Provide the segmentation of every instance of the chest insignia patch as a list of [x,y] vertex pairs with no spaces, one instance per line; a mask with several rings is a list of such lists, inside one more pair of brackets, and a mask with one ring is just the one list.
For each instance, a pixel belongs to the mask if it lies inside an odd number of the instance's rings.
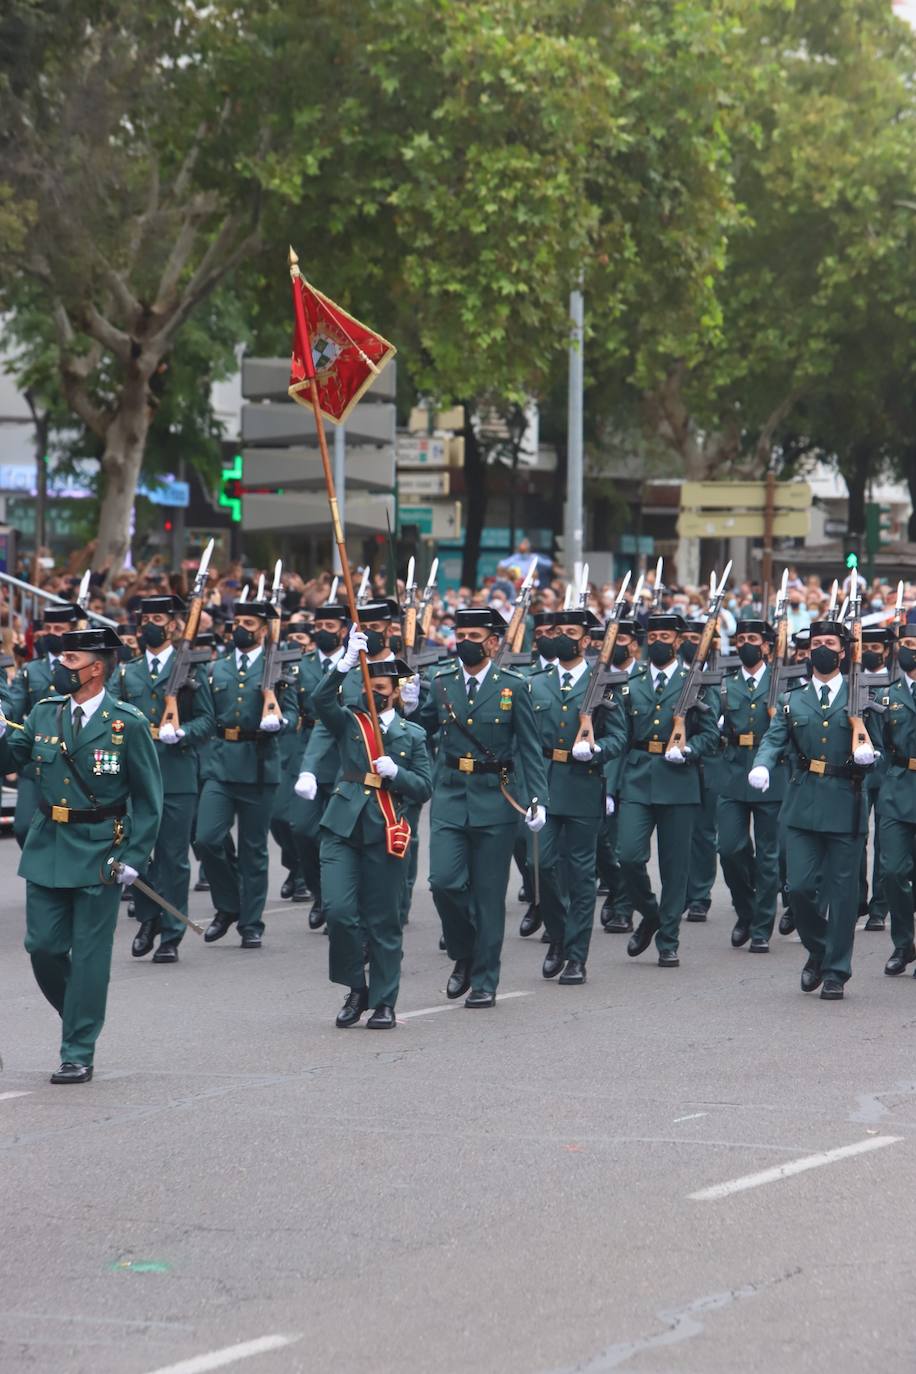
[[513,695],[513,688],[505,687],[500,690],[499,705],[500,710],[507,711],[511,710],[513,703],[512,699]]
[[93,754],[93,774],[96,776],[116,774],[120,773],[120,759],[117,754],[109,751],[95,750]]

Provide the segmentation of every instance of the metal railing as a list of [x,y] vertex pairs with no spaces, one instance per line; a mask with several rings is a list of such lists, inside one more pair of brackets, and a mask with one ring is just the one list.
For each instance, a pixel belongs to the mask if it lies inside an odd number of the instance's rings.
[[[35,620],[40,601],[57,605],[69,605],[74,603],[9,574],[0,571],[0,585],[9,588],[9,616],[15,613],[30,621]],[[86,618],[98,624],[116,628],[116,621],[87,609],[84,614]],[[0,625],[6,617],[0,616]]]

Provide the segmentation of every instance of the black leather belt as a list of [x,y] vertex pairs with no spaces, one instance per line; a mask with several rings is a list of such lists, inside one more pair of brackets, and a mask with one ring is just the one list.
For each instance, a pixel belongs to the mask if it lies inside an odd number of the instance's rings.
[[266,732],[258,730],[246,730],[233,726],[218,726],[216,732],[219,737],[231,742],[252,742],[260,740]]
[[752,731],[744,732],[740,732],[731,728],[724,737],[729,743],[737,747],[746,748],[756,748],[763,736]]
[[481,760],[469,757],[445,754],[445,763],[454,770],[469,774],[499,774],[512,773],[514,766],[513,761]]
[[72,823],[87,823],[123,817],[127,811],[127,803],[119,803],[108,806],[84,809],[76,809],[61,805],[53,805],[40,798],[38,810],[57,823],[65,824]]
[[891,755],[892,761],[895,765],[912,771],[916,771],[916,758],[906,756],[896,752]]
[[667,745],[666,741],[658,740],[641,740],[637,741],[632,741],[629,748],[652,754],[661,755],[666,751]]
[[801,755],[798,759],[798,765],[801,770],[820,776],[837,777],[849,780],[862,777],[861,772],[848,765],[837,766],[824,760],[810,759]]

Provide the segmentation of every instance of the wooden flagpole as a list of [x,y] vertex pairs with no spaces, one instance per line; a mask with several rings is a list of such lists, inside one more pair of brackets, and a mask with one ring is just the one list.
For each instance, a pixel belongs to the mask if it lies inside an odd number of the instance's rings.
[[[326,439],[310,338],[299,282],[301,276],[298,256],[290,246],[289,262],[295,317],[296,335],[310,390],[335,542],[337,546],[348,606],[352,622],[358,629],[359,621],[356,595],[340,517],[334,477]],[[359,657],[367,706],[379,755],[384,753],[380,725],[371,687],[369,663],[365,653],[361,652]]]

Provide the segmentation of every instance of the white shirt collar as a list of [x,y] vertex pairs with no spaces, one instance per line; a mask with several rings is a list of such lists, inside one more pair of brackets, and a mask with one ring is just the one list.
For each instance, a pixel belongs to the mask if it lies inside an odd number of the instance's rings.
[[565,674],[570,673],[572,677],[572,681],[570,686],[575,686],[584,673],[588,671],[589,665],[585,659],[575,668],[566,668],[558,660],[556,663],[556,668],[561,684]]
[[77,702],[72,696],[70,701],[71,711],[71,720],[78,705],[82,711],[84,727],[89,720],[102,703],[105,693],[104,686],[97,695],[83,702]]
[[241,658],[244,652],[247,656],[249,668],[261,652],[261,646],[259,645],[247,651],[243,651],[238,649],[235,650],[237,670],[241,665]]
[[482,685],[486,678],[491,668],[491,662],[488,660],[480,672],[476,675],[468,673],[462,664],[462,671],[464,679],[464,684],[466,689],[471,681],[475,682],[478,690]]
[[540,666],[545,671],[549,671],[557,666],[557,659],[547,659],[540,655],[539,654]]
[[652,679],[653,687],[657,685],[657,680],[660,674],[664,674],[668,683],[673,675],[681,666],[676,658],[663,668],[659,668],[655,665],[650,663],[650,670]]
[[825,682],[812,678],[811,685],[819,701],[821,690],[825,686],[829,689],[829,704],[832,704],[843,683],[843,676],[838,672],[835,676]]
[[766,661],[762,659],[755,670],[749,670],[743,664],[741,669],[742,675],[746,681],[752,678],[755,682],[759,682],[766,669]]
[[387,733],[387,731],[396,713],[393,707],[379,714],[379,720],[382,727]]
[[319,648],[317,651],[320,663],[322,668],[327,661],[333,665],[336,664],[343,654],[345,649],[341,646],[329,655],[323,653]]
[[154,652],[149,649],[146,650],[146,656],[148,667],[150,667],[153,659],[157,660],[161,668],[169,656],[173,651],[173,646],[170,644],[164,644],[158,652]]

